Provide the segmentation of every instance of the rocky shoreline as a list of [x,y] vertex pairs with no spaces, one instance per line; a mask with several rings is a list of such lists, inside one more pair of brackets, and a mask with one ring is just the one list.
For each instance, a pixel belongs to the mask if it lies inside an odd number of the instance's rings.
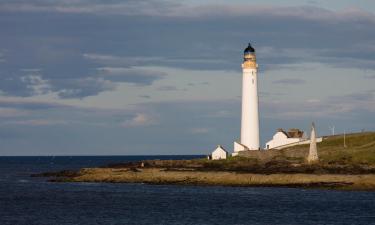
[[[257,187],[284,187],[307,188],[318,188],[342,190],[358,190],[375,191],[375,174],[372,168],[361,168],[348,173],[350,168],[331,166],[329,171],[327,165],[306,165],[292,166],[288,165],[288,172],[275,172],[276,168],[263,166],[258,167],[258,171],[244,170],[220,170],[202,166],[196,160],[186,161],[174,160],[159,161],[158,159],[144,162],[136,162],[107,166],[99,168],[85,168],[78,171],[63,171],[52,173],[51,172],[37,175],[40,176],[50,177],[50,181],[57,182],[96,182],[119,183],[134,183],[157,184],[182,185],[224,186]],[[279,167],[277,169],[282,171],[287,169]],[[309,173],[301,173],[300,171],[309,171]],[[330,170],[337,173],[329,173]]]

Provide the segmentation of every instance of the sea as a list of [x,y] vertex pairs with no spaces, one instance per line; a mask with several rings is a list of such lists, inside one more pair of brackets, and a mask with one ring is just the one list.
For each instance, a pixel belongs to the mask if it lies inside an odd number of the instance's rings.
[[59,157],[0,157],[0,225],[97,225],[119,225],[123,224],[136,225],[215,225],[221,224],[230,225],[253,225],[268,224],[299,225],[306,224],[317,225],[321,224],[344,225],[360,224],[367,225],[375,224],[375,192],[355,191],[342,191],[290,188],[195,186],[132,184],[90,183],[60,183],[48,182],[46,178],[29,176],[36,173],[99,166],[108,164],[149,159],[184,159],[197,158],[202,156],[63,156]]

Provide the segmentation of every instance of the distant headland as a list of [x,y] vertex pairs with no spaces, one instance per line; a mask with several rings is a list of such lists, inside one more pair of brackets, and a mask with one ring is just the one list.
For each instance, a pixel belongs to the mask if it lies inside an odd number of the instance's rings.
[[324,137],[324,141],[318,144],[319,162],[310,164],[306,160],[309,150],[309,145],[300,145],[280,150],[254,151],[249,151],[245,154],[221,160],[196,159],[190,160],[150,160],[108,165],[96,168],[83,168],[78,171],[65,171],[46,173],[37,175],[51,177],[49,181],[62,182],[100,182],[123,183],[169,184],[182,185],[206,185],[239,186],[293,187],[314,188],[323,188],[345,190],[362,190],[375,191],[375,132],[365,132],[361,133],[346,134],[345,147],[343,143],[343,135],[339,135]]

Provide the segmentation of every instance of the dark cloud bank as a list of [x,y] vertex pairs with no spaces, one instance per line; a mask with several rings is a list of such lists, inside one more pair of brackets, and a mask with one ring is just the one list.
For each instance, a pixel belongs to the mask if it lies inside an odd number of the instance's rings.
[[[0,39],[1,60],[0,77],[0,89],[3,95],[16,96],[29,96],[51,92],[56,92],[60,98],[80,98],[96,95],[104,91],[113,90],[118,82],[125,82],[140,85],[151,85],[156,79],[163,79],[164,73],[138,68],[144,66],[167,66],[197,70],[238,70],[242,50],[247,41],[252,41],[257,48],[259,63],[263,65],[262,70],[276,69],[292,64],[307,62],[325,63],[332,66],[375,69],[374,38],[375,15],[359,10],[336,12],[314,7],[264,7],[248,5],[240,6],[204,6],[194,7],[163,1],[77,1],[69,5],[62,1],[41,1],[0,1],[1,10],[0,21],[2,32]],[[39,69],[33,72],[21,69]]]

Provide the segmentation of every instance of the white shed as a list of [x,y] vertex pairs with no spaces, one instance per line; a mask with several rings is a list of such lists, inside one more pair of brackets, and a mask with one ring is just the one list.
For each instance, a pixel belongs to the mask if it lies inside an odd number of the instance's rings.
[[214,160],[226,159],[228,155],[228,152],[220,145],[218,145],[216,149],[211,153],[211,159]]

